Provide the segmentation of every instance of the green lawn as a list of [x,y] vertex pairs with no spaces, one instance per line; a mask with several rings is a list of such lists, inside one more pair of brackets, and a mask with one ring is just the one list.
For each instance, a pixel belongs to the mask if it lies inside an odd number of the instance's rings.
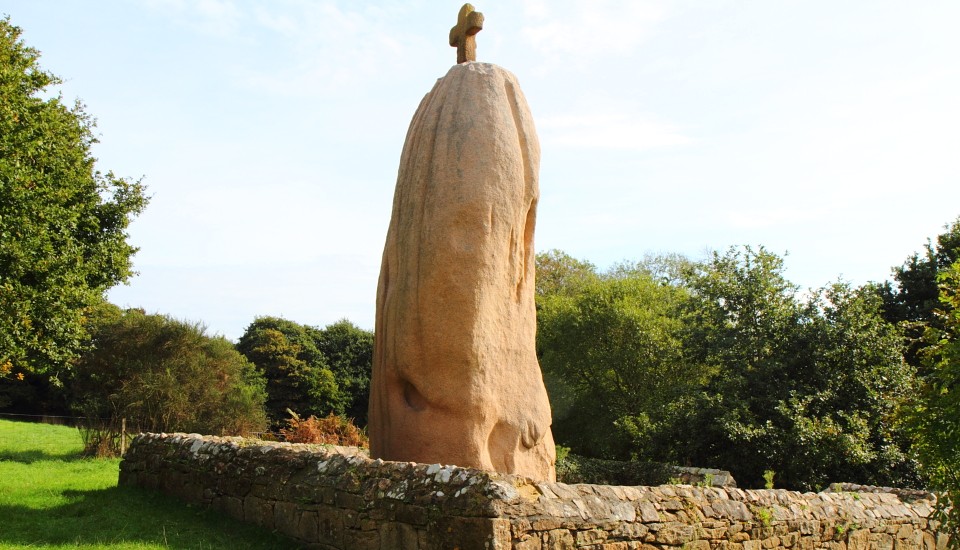
[[298,548],[296,543],[267,531],[235,521],[217,513],[198,509],[159,494],[134,488],[117,486],[119,459],[88,459],[80,456],[82,444],[76,428],[0,420],[0,549],[61,549],[72,548],[95,549],[271,549]]

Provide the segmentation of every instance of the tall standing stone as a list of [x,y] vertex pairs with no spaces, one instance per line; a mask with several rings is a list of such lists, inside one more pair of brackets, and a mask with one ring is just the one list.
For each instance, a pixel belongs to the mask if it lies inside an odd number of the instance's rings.
[[549,404],[535,351],[534,254],[533,239],[539,193],[538,178],[540,152],[532,117],[514,74],[492,64],[470,62],[453,66],[422,101],[410,125],[403,150],[377,292],[376,335],[369,421],[371,456],[390,460],[453,464],[522,475],[541,480],[553,480],[555,456]]

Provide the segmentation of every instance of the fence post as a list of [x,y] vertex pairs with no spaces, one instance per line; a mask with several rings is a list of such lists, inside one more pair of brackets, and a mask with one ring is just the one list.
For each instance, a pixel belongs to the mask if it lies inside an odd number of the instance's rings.
[[125,453],[126,447],[126,432],[127,430],[126,425],[126,421],[125,417],[121,419],[121,447],[120,445],[121,457]]

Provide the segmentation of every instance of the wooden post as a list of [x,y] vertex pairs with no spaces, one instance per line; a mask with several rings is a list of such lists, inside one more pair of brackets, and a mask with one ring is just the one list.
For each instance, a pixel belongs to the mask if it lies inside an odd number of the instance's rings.
[[126,447],[126,420],[124,416],[121,421],[121,440],[120,449],[121,457],[125,453]]

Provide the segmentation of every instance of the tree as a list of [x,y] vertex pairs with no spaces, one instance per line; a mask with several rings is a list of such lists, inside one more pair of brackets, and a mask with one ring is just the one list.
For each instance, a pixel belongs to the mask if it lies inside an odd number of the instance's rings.
[[360,329],[345,318],[317,332],[317,347],[325,358],[345,399],[344,413],[361,427],[367,424],[369,400],[369,388],[372,366],[374,334],[370,331]]
[[535,290],[537,298],[559,294],[574,294],[583,285],[598,280],[598,274],[594,265],[586,261],[576,259],[560,250],[553,249],[536,255],[536,279]]
[[97,141],[93,133],[95,124],[79,102],[69,109],[59,97],[43,98],[60,79],[38,66],[39,52],[20,41],[21,29],[11,24],[8,17],[0,20],[0,371],[18,377],[31,371],[56,375],[66,370],[87,341],[84,319],[108,289],[131,277],[131,257],[137,250],[127,242],[127,228],[133,216],[140,214],[147,202],[142,185],[96,170],[90,148]]
[[685,290],[655,282],[647,273],[638,271],[628,277],[604,278],[578,282],[575,291],[558,289],[554,294],[541,296],[538,318],[538,347],[542,367],[554,410],[554,432],[558,440],[581,455],[625,459],[638,454],[649,460],[660,458],[658,449],[652,448],[651,440],[671,414],[670,410],[703,381],[699,366],[686,361],[682,343],[682,318],[679,312],[688,296]]
[[730,469],[741,483],[758,486],[764,470],[774,467],[773,454],[774,437],[772,419],[779,415],[776,407],[789,396],[784,387],[796,363],[805,351],[798,333],[801,321],[801,309],[794,298],[798,288],[783,277],[783,260],[762,248],[756,251],[748,247],[730,249],[724,254],[714,252],[709,260],[692,265],[685,274],[685,283],[694,298],[689,303],[687,332],[685,340],[690,360],[717,374],[695,396],[698,405],[688,408],[690,416],[678,419],[673,434],[685,434],[675,447],[675,459],[680,462]]
[[927,347],[923,350],[922,359],[928,372],[921,395],[911,416],[911,430],[915,440],[915,447],[923,470],[930,480],[930,486],[939,493],[937,513],[950,534],[953,548],[960,548],[960,460],[960,261],[956,261],[939,274],[940,290],[939,298],[943,308],[934,312],[940,322],[928,324],[924,337]]
[[888,282],[876,286],[876,290],[884,302],[884,316],[890,322],[899,324],[903,327],[907,341],[906,360],[923,374],[927,364],[922,360],[923,348],[927,345],[923,336],[926,329],[931,323],[938,323],[942,317],[934,314],[935,310],[951,306],[940,303],[938,281],[939,274],[946,270],[960,258],[960,217],[952,223],[944,226],[945,232],[937,236],[935,244],[929,241],[925,245],[922,254],[914,253],[900,266],[893,268],[893,274],[896,286]]
[[932,318],[934,310],[945,306],[939,301],[938,275],[960,259],[960,217],[952,223],[944,226],[945,232],[937,236],[935,244],[930,241],[926,243],[922,254],[914,253],[900,266],[893,268],[893,275],[898,287],[894,290],[889,282],[885,288],[885,314],[891,322],[909,321],[916,322],[926,322]]
[[677,450],[694,463],[729,469],[741,483],[761,487],[764,470],[773,469],[781,483],[795,489],[813,489],[838,480],[883,484],[914,483],[917,477],[904,451],[902,430],[893,420],[912,387],[913,370],[902,361],[899,332],[881,317],[881,301],[868,289],[853,289],[841,282],[813,292],[804,303],[797,298],[797,287],[783,277],[783,260],[763,249],[744,248],[717,254],[690,273],[688,283],[694,296],[691,330],[688,341],[689,357],[718,371],[700,393],[692,416],[679,422],[677,431],[697,430],[698,436],[683,439]]
[[[887,485],[916,485],[919,480],[914,463],[906,453],[907,439],[897,416],[914,387],[914,370],[902,360],[900,331],[881,317],[882,302],[875,291],[838,282],[801,297],[798,287],[784,277],[784,260],[764,248],[735,247],[697,263],[678,256],[649,257],[638,263],[624,262],[603,273],[585,269],[586,276],[556,278],[538,298],[538,351],[554,413],[554,433],[558,443],[588,457],[625,458],[729,469],[744,486],[764,486],[764,472],[774,469],[779,485],[797,489],[813,489],[838,480]],[[555,252],[561,266],[590,265]]]
[[125,417],[132,429],[157,432],[185,431],[222,435],[239,435],[265,428],[264,399],[264,381],[252,365],[222,337],[209,337],[202,326],[161,315],[148,315],[139,310],[121,311],[114,306],[99,309],[92,330],[93,345],[80,357],[67,384],[72,408],[86,417],[110,419],[115,427]]
[[288,409],[304,417],[313,416],[323,417],[331,412],[342,416],[346,403],[346,398],[317,343],[319,336],[317,329],[276,317],[258,317],[246,330],[237,343],[237,350],[253,363],[267,379],[267,412],[272,422],[278,424],[288,417]]
[[781,478],[795,486],[820,487],[837,480],[851,480],[876,485],[919,486],[921,482],[915,464],[907,453],[910,441],[898,416],[915,389],[915,369],[903,360],[902,335],[898,328],[883,319],[881,301],[869,287],[851,288],[849,284],[838,282],[813,292],[807,302],[802,332],[808,352],[790,375],[789,387],[792,394],[783,405],[787,429],[781,437],[777,460]]

